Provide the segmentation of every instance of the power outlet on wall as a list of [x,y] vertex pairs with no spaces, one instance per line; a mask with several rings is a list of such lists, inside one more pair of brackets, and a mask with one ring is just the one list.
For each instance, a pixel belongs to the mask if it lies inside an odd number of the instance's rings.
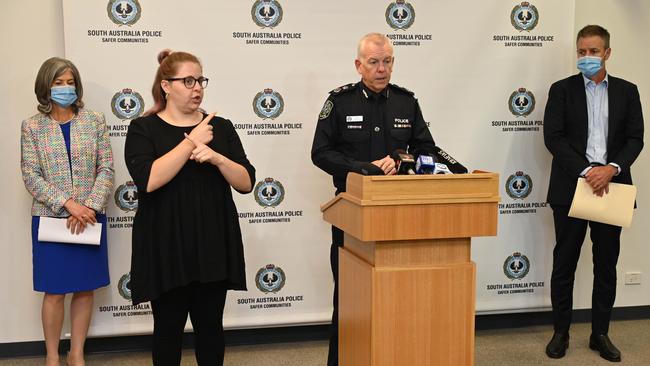
[[625,285],[634,285],[641,284],[642,274],[641,272],[626,272],[625,275]]

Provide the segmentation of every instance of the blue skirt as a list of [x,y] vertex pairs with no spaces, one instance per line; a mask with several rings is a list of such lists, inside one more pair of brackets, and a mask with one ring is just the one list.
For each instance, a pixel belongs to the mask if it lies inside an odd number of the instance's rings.
[[97,214],[97,220],[102,226],[100,245],[69,244],[65,243],[38,241],[38,229],[40,221],[40,216],[32,216],[33,281],[34,290],[52,294],[63,294],[84,291],[90,291],[110,284],[109,278],[107,248],[107,220],[105,214]]

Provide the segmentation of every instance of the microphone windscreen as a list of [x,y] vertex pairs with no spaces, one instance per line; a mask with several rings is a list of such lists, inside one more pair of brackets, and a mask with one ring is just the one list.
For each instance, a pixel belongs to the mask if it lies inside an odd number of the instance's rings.
[[447,166],[447,165],[440,163],[435,163],[435,166],[433,174],[454,174]]
[[428,155],[420,155],[417,159],[415,170],[417,174],[434,174],[435,164],[435,160],[432,156]]
[[463,174],[468,172],[468,169],[457,161],[457,160],[450,156],[448,153],[437,146],[435,146],[434,149],[437,162],[441,163],[447,166],[450,171],[455,174]]

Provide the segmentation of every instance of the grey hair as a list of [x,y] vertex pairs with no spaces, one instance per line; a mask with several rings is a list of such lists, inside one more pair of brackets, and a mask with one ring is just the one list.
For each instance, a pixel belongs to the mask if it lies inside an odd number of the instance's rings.
[[38,104],[37,108],[39,112],[46,114],[50,113],[52,109],[52,102],[50,96],[50,90],[55,79],[62,75],[67,70],[71,70],[75,83],[75,87],[77,96],[77,100],[72,105],[74,112],[77,113],[84,105],[82,100],[83,94],[83,88],[79,72],[75,65],[69,60],[57,57],[52,57],[44,62],[41,66],[36,77],[34,90],[37,98]]
[[372,32],[365,35],[360,39],[358,44],[357,51],[357,58],[361,60],[364,56],[362,50],[366,43],[371,42],[377,45],[383,46],[384,44],[388,44],[392,50],[392,44],[389,38],[385,35],[381,33],[376,32]]

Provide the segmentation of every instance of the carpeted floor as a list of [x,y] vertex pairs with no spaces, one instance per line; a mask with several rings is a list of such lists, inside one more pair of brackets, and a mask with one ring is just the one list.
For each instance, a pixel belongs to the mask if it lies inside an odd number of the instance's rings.
[[[613,364],[600,358],[598,354],[588,348],[588,339],[590,332],[590,325],[585,323],[572,325],[570,346],[567,354],[563,359],[553,360],[546,357],[543,349],[553,333],[550,325],[510,329],[484,330],[476,333],[476,350],[475,357],[477,366],[495,365],[500,366],[568,365],[573,366],[587,366],[610,365]],[[229,347],[226,351],[225,366],[299,366],[326,365],[327,341],[309,342]],[[621,365],[640,366],[650,366],[650,319],[648,320],[620,321],[612,322],[610,329],[610,337],[623,354]],[[88,355],[86,361],[89,366],[119,365],[132,366],[151,365],[149,353],[138,352],[130,353],[109,353]],[[40,358],[0,359],[0,366],[23,366],[42,365],[44,360]],[[183,356],[182,365],[195,365],[193,350],[185,350]]]

